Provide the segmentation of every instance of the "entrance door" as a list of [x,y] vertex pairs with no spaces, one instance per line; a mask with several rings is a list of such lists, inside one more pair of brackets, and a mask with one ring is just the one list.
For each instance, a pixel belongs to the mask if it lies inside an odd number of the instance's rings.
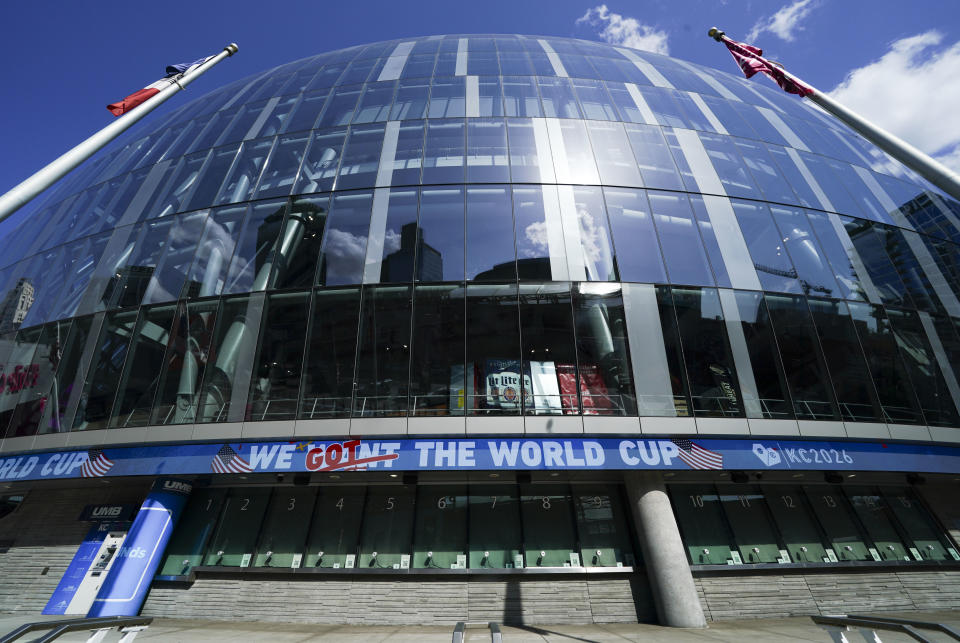
[[127,534],[125,531],[111,531],[105,537],[90,566],[65,612],[67,614],[87,615],[87,614],[117,557],[118,552]]

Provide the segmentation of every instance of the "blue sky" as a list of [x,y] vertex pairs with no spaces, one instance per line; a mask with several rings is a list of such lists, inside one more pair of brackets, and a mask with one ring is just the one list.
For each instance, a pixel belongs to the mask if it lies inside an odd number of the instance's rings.
[[[947,0],[647,0],[597,2],[593,0],[370,1],[334,2],[327,1],[171,0],[160,3],[57,2],[10,3],[5,6],[0,58],[7,61],[0,115],[3,161],[0,165],[0,193],[7,190],[113,119],[104,106],[160,78],[166,64],[189,61],[216,52],[233,40],[241,49],[139,125],[146,128],[158,115],[225,83],[280,64],[320,52],[384,39],[446,33],[520,33],[586,38],[634,46],[733,72],[737,67],[725,49],[705,35],[710,26],[718,26],[735,39],[751,41],[800,77],[960,171],[960,1]],[[0,227],[0,238],[32,209],[30,205]],[[753,82],[771,82],[757,75]]]

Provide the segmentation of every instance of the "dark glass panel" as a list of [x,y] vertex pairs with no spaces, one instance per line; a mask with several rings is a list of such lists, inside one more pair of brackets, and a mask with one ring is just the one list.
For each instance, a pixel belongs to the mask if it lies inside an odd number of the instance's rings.
[[763,204],[732,199],[731,203],[744,239],[748,248],[762,288],[768,291],[799,293],[801,288],[797,278],[797,272],[794,268],[784,242],[767,206]]
[[256,198],[284,196],[290,193],[297,178],[309,137],[307,133],[300,133],[280,137],[270,156],[268,163],[257,187]]
[[467,133],[467,183],[505,182],[510,180],[510,173],[508,164],[506,127],[502,119],[469,119]]
[[838,285],[826,255],[802,210],[780,206],[771,206],[771,210],[778,227],[780,235],[796,270],[802,292],[807,295],[817,295],[844,299],[846,291]]
[[469,528],[468,540],[470,548],[469,565],[470,569],[489,568],[514,568],[518,556],[522,556],[522,538],[518,491],[515,485],[471,485],[468,510]]
[[824,252],[824,256],[833,272],[840,289],[838,294],[841,299],[867,300],[867,294],[861,283],[849,253],[853,248],[848,248],[850,242],[848,238],[842,238],[839,232],[831,223],[831,215],[817,212],[806,211],[807,218],[819,241]]
[[193,491],[164,552],[164,558],[159,571],[160,576],[181,576],[189,574],[192,568],[201,564],[204,550],[217,522],[228,490],[224,488],[200,488]]
[[302,404],[299,417],[309,419],[349,416],[354,378],[354,369],[360,302],[360,288],[317,290],[314,295],[313,312],[309,330],[303,378]]
[[825,547],[818,529],[816,520],[811,513],[799,488],[778,486],[763,486],[768,505],[778,529],[783,538],[791,562],[803,563],[829,561]]
[[721,504],[734,536],[734,542],[738,549],[743,563],[777,563],[781,557],[778,540],[768,516],[766,498],[756,486],[724,484],[717,487]]
[[568,486],[564,484],[521,484],[520,505],[524,542],[526,568],[581,566],[579,556],[573,512],[573,505]]
[[360,551],[358,567],[362,569],[407,569],[410,565],[411,542],[414,523],[414,497],[415,487],[410,485],[369,486],[363,515]]
[[861,561],[870,559],[866,544],[841,491],[836,487],[827,487],[822,486],[803,486],[815,514],[826,534],[831,547],[827,549],[827,562],[838,558],[840,562],[855,560]]
[[165,244],[165,250],[152,273],[141,303],[146,304],[176,300],[184,289],[187,276],[197,249],[197,242],[205,228],[208,211],[200,211],[176,216]]
[[399,416],[406,415],[409,372],[409,346],[411,339],[411,286],[366,286],[363,291],[363,299],[358,336],[357,362],[355,382],[355,397],[352,415],[356,417]]
[[888,245],[882,237],[882,226],[867,220],[841,217],[844,226],[884,303],[912,307],[912,302],[894,264],[887,253]]
[[[569,284],[544,285],[522,284],[519,291],[520,305],[520,324],[523,360],[523,411],[527,414],[575,414],[579,412],[577,364]],[[510,398],[505,387],[503,396]]]
[[467,286],[466,363],[467,376],[466,381],[469,413],[475,415],[507,414],[516,416],[520,411],[521,348],[518,321],[518,297],[516,285],[493,285],[471,284]]
[[783,363],[797,418],[827,420],[839,418],[836,403],[829,391],[829,378],[821,349],[805,298],[798,296],[774,295],[766,295],[766,303]]
[[[657,415],[680,416],[685,417],[693,415],[690,400],[687,374],[685,369],[683,351],[681,344],[677,320],[670,288],[666,286],[656,286],[656,294],[658,307],[669,376],[673,397],[672,402],[674,409]],[[659,407],[663,401],[654,398],[653,402]]]
[[321,263],[317,279],[319,285],[336,285],[360,283],[362,279],[373,196],[371,192],[347,192],[334,195],[330,215],[327,221],[321,255]]
[[669,491],[680,530],[692,564],[701,565],[733,564],[733,552],[730,546],[731,540],[721,505],[720,498],[712,485],[670,485]]
[[770,317],[762,293],[738,290],[735,294],[740,321],[752,369],[760,407],[761,417],[775,419],[788,419],[794,417],[786,379]]
[[[579,388],[583,413],[594,415],[635,415],[637,411],[630,359],[630,349],[627,338],[626,318],[622,294],[619,285],[592,284],[580,283],[574,291],[574,310],[579,381]],[[565,392],[561,378],[561,394]]]
[[336,130],[315,133],[305,157],[293,193],[298,194],[305,194],[328,191],[333,189],[336,181],[337,170],[340,162],[347,130]]
[[110,419],[110,427],[128,427],[149,425],[160,375],[156,365],[163,364],[167,348],[171,341],[171,330],[177,308],[174,304],[143,309],[137,323],[117,391],[117,397]]
[[103,323],[74,420],[72,430],[76,431],[106,428],[120,380],[121,373],[137,316],[136,310],[108,313]]
[[465,123],[461,120],[438,120],[427,122],[427,127],[422,180],[423,184],[448,183],[463,183],[465,174]]
[[70,420],[67,416],[70,400],[79,394],[82,386],[81,358],[90,334],[93,321],[93,317],[83,317],[73,321],[66,336],[61,335],[62,341],[56,375],[51,386],[51,403],[44,411],[44,418],[39,433],[58,433],[70,430]]
[[272,279],[273,289],[280,289],[300,287],[310,287],[314,282],[324,229],[328,214],[330,197],[303,197],[294,200],[290,206],[286,219],[280,247],[275,261],[276,267]]
[[[52,432],[54,428],[49,421],[51,413],[50,407],[56,408],[60,406],[61,392],[57,386],[55,377],[62,355],[63,343],[67,338],[72,322],[69,320],[50,323],[44,327],[38,339],[31,363],[22,368],[21,372],[25,371],[22,380],[18,379],[17,364],[9,362],[0,368],[0,380],[7,377],[4,395],[18,401],[7,431],[8,436],[43,434]],[[18,382],[23,382],[23,387],[18,396],[11,389],[10,383],[19,386]],[[0,359],[5,358],[4,351],[0,348]],[[12,381],[8,378],[12,373],[15,377]]]
[[421,121],[413,121],[400,123],[396,148],[394,154],[391,185],[415,185],[420,183],[420,177],[423,160],[423,153],[425,124]]
[[633,152],[643,178],[643,182],[646,187],[683,191],[684,187],[680,176],[660,128],[653,125],[635,125],[625,125],[627,135],[632,146]]
[[514,245],[511,194],[506,186],[467,187],[466,232],[467,243],[466,256],[466,278],[481,281],[508,281],[516,279],[516,257]]
[[464,187],[451,186],[447,188],[423,188],[421,192],[418,234],[419,258],[416,266],[415,277],[416,281],[458,281],[464,279]]
[[230,490],[215,533],[210,542],[203,560],[204,566],[245,567],[249,566],[254,552],[257,538],[268,503],[271,491],[270,487],[241,487]]
[[556,188],[552,186],[530,186],[526,187],[515,185],[513,189],[513,205],[518,259],[517,264],[519,280],[563,281],[568,278],[566,252],[563,243]]
[[299,568],[302,561],[302,554],[317,494],[317,488],[287,487],[276,487],[274,491],[262,525],[256,553],[252,561],[252,567],[270,567],[282,569]]
[[[206,170],[205,178],[211,172],[221,172],[221,176],[226,176],[216,198],[216,204],[242,202],[251,198],[259,180],[261,172],[275,142],[274,137],[252,141],[244,141],[243,147],[232,166],[216,167],[217,155],[212,159]],[[209,206],[213,202],[201,200],[201,190],[199,187],[193,197],[190,209]]]
[[273,266],[277,256],[286,205],[285,201],[263,202],[253,204],[249,210],[240,233],[236,238],[236,248],[231,262],[223,292],[227,294],[264,290],[268,286]]
[[668,274],[671,283],[680,284],[713,285],[714,281],[687,196],[662,192],[648,191],[652,213],[660,240]]
[[102,298],[103,305],[108,309],[134,306],[140,303],[150,284],[156,266],[176,218],[168,217],[163,219],[149,221],[134,228],[127,248],[131,248],[123,261],[117,263],[115,271],[110,277]]
[[336,184],[336,190],[342,190],[375,186],[384,135],[384,125],[364,125],[352,127],[348,135],[338,173]]
[[301,372],[309,309],[309,292],[293,292],[270,295],[267,299],[265,315],[254,365],[254,371],[247,409],[246,420],[282,420],[295,418],[301,382]]
[[911,560],[902,542],[899,535],[891,522],[885,499],[877,493],[876,488],[858,486],[843,488],[858,518],[860,519],[875,547],[869,550],[874,560]]
[[319,491],[319,497],[316,503],[304,563],[304,567],[321,568],[355,568],[357,550],[360,540],[360,529],[363,513],[365,496],[368,486],[324,486]]
[[414,293],[410,389],[412,414],[429,416],[444,415],[464,415],[466,384],[464,367],[465,341],[465,293],[462,285],[440,285],[436,286],[416,286]]
[[468,502],[467,484],[444,484],[442,485],[422,485],[417,488],[416,515],[413,544],[413,568],[438,569],[465,569],[467,565],[467,506]]
[[206,223],[180,296],[192,298],[219,295],[226,282],[231,258],[234,254],[244,220],[248,211],[248,205],[238,205],[216,209],[206,219]]
[[0,434],[5,434],[9,438],[35,434],[36,426],[19,421],[14,417],[19,398],[38,385],[39,376],[39,365],[35,357],[38,347],[42,352],[45,348],[44,329],[40,327],[18,330],[15,340],[11,339],[10,353],[4,364],[0,367]]

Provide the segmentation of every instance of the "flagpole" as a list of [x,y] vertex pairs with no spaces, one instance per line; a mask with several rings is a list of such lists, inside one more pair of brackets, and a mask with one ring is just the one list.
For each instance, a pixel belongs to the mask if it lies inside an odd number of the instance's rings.
[[[910,144],[865,119],[819,90],[786,71],[781,65],[775,65],[788,80],[812,90],[806,97],[897,160],[954,198],[960,201],[960,176],[956,173]],[[714,27],[709,30],[708,35],[717,41],[725,44],[738,46],[738,50],[742,55],[749,56],[770,65],[774,65],[761,56],[740,47],[738,43],[728,38],[724,32]]]
[[133,125],[222,60],[235,54],[238,50],[236,43],[230,43],[224,50],[189,73],[185,73],[155,95],[123,116],[102,129],[55,160],[4,194],[0,198],[0,223],[7,218]]

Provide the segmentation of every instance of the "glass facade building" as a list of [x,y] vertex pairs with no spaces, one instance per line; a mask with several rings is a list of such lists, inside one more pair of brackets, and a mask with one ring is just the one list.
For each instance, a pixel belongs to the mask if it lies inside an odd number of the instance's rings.
[[[127,444],[382,436],[667,435],[960,443],[960,204],[819,110],[766,84],[647,52],[567,38],[473,35],[418,38],[358,46],[297,61],[228,85],[167,114],[75,172],[7,240],[0,262],[0,455]],[[162,564],[161,575],[183,578],[195,567],[390,569],[640,568],[643,559],[623,478],[467,480],[379,487],[347,474],[348,486],[238,486],[233,476],[195,494]],[[960,556],[936,512],[898,479],[837,488],[804,482],[740,484],[705,476],[669,484],[669,495],[691,566],[957,560]]]

